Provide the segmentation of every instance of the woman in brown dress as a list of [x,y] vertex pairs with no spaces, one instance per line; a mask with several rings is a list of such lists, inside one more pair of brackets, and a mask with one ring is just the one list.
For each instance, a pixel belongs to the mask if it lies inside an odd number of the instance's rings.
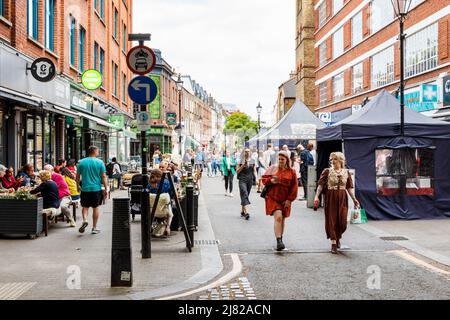
[[314,201],[314,206],[317,208],[319,204],[319,196],[323,191],[325,195],[325,226],[327,237],[332,242],[331,251],[334,254],[338,254],[337,249],[340,248],[340,240],[347,227],[348,201],[347,191],[358,209],[359,203],[354,194],[353,183],[349,171],[345,167],[345,157],[343,153],[339,152],[333,152],[330,156],[331,167],[323,171],[318,183],[318,187]]

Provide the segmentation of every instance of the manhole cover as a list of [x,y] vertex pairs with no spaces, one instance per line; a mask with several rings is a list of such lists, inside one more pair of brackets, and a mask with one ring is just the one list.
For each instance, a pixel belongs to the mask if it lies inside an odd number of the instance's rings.
[[385,237],[381,237],[379,238],[385,241],[402,241],[409,240],[408,238],[401,236],[389,236]]
[[194,240],[194,245],[200,245],[198,246],[207,245],[218,245],[221,243],[217,240]]

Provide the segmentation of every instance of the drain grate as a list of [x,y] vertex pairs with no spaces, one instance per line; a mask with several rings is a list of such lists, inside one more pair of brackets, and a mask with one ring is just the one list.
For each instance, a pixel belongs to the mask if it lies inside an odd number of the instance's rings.
[[220,245],[220,244],[219,240],[194,240],[194,245],[202,246],[205,245]]
[[408,238],[401,236],[388,236],[384,237],[381,237],[379,238],[385,241],[404,241],[409,240]]

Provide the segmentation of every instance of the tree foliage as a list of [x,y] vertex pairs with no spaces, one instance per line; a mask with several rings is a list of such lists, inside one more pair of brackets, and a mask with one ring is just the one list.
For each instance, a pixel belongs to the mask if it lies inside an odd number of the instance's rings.
[[228,132],[232,131],[237,132],[257,132],[257,123],[256,121],[252,121],[250,117],[246,114],[242,112],[236,112],[232,114],[227,118],[225,129]]

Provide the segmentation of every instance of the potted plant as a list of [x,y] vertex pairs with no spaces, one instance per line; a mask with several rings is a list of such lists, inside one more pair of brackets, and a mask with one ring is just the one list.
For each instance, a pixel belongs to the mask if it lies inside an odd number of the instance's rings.
[[11,194],[0,194],[0,234],[23,234],[28,236],[33,239],[42,233],[43,229],[43,217],[42,213],[43,209],[43,199],[30,194],[28,190],[24,189],[21,189],[16,192]]

